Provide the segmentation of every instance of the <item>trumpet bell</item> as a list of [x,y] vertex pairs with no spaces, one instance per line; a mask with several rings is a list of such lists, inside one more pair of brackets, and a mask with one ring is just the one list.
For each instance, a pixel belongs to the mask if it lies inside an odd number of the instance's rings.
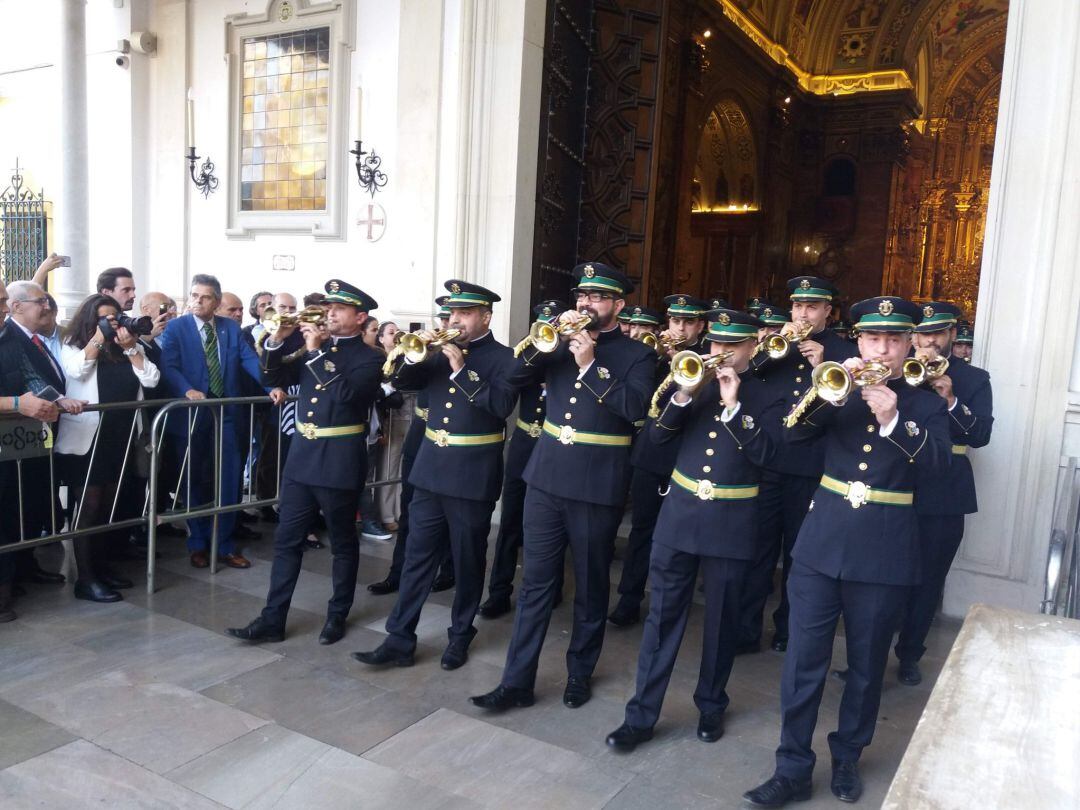
[[638,340],[650,348],[657,349],[658,341],[655,335],[650,332],[646,332],[637,337]]
[[428,348],[428,344],[424,342],[420,336],[414,333],[406,333],[400,340],[399,346],[402,350],[402,353],[409,362],[414,364],[421,363],[426,359]]
[[854,378],[842,364],[834,361],[825,361],[817,366],[812,373],[811,382],[818,398],[831,403],[841,403],[846,400],[854,386]]
[[674,382],[681,387],[694,387],[700,383],[704,375],[705,363],[700,355],[690,349],[677,353],[671,360],[671,372]]
[[914,387],[922,385],[928,378],[928,370],[926,364],[915,358],[908,358],[903,361],[902,370],[903,378],[906,383]]
[[551,324],[544,321],[535,321],[530,329],[530,334],[531,344],[539,351],[545,353],[553,352],[559,345],[560,341],[559,332],[557,328]]
[[771,360],[777,360],[785,358],[789,353],[792,343],[789,339],[778,333],[766,337],[764,341],[764,349]]

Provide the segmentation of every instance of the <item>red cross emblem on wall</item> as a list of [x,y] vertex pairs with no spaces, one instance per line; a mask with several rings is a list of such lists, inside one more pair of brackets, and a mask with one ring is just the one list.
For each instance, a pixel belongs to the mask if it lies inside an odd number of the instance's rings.
[[370,242],[375,242],[382,238],[384,234],[386,226],[386,218],[385,211],[382,206],[376,203],[368,203],[364,206],[366,210],[357,221],[357,224],[363,228],[366,240]]

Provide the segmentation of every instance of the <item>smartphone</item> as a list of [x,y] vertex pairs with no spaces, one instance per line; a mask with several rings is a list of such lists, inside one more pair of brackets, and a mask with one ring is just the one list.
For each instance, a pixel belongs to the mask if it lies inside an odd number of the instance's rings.
[[60,261],[59,266],[62,267],[71,267],[71,257],[66,255],[60,255],[58,257]]
[[169,310],[169,304],[165,303],[160,303],[158,311],[160,315],[166,314]]

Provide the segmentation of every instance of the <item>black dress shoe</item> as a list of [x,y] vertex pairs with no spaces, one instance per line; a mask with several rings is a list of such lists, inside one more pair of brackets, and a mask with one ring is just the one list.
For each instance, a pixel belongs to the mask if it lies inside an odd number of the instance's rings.
[[591,687],[588,679],[575,676],[569,676],[567,682],[563,696],[563,701],[564,705],[570,708],[579,708],[589,701],[591,697]]
[[606,737],[606,745],[621,752],[629,752],[634,750],[639,744],[653,739],[653,728],[637,728],[628,724],[624,723]]
[[74,588],[74,596],[78,599],[102,603],[111,603],[123,600],[123,598],[121,594],[101,582],[97,581],[86,582],[76,581]]
[[368,591],[376,595],[386,595],[397,592],[399,588],[399,583],[388,578],[371,584],[366,587]]
[[495,619],[500,617],[511,611],[512,608],[510,598],[508,597],[491,597],[479,606],[479,614],[482,618],[489,619]]
[[327,617],[326,621],[319,636],[318,642],[322,645],[331,645],[341,640],[345,634],[346,625],[344,616],[332,615]]
[[227,628],[225,631],[227,635],[250,643],[260,643],[267,642],[274,643],[284,641],[284,629],[267,622],[260,616],[243,628]]
[[110,588],[116,590],[129,589],[134,587],[133,581],[124,577],[109,569],[103,567],[98,574],[98,580]]
[[915,686],[921,683],[922,679],[921,671],[917,662],[900,662],[898,672],[898,679],[901,684],[911,686]]
[[701,714],[697,728],[697,735],[698,739],[704,742],[710,743],[718,741],[723,735],[724,731],[724,724],[723,711],[706,714]]
[[50,572],[40,568],[32,570],[22,577],[23,581],[30,582],[36,584],[58,585],[66,583],[66,578],[62,574]]
[[325,547],[324,543],[317,539],[304,539],[304,548],[311,550],[319,550]]
[[458,641],[449,643],[441,659],[441,668],[448,671],[456,670],[465,664],[468,658],[468,648],[466,643]]
[[778,652],[786,652],[788,643],[788,639],[784,637],[775,636],[770,645],[772,650]]
[[454,575],[451,573],[449,574],[439,574],[433,582],[431,589],[432,592],[441,592],[455,588],[456,582]]
[[258,532],[251,529],[245,525],[238,523],[233,528],[232,535],[234,539],[243,540],[254,540],[261,539],[262,535]]
[[637,624],[640,620],[640,608],[637,606],[624,604],[620,602],[608,617],[608,621],[618,627],[628,627]]
[[475,706],[492,711],[499,712],[514,708],[533,706],[535,701],[534,694],[532,690],[500,685],[493,691],[483,695],[470,697],[470,701]]
[[856,761],[834,759],[831,782],[832,793],[843,802],[853,803],[857,801],[862,794],[863,788]]
[[373,650],[356,652],[350,656],[357,661],[372,666],[381,666],[390,665],[400,667],[408,667],[414,665],[414,656],[413,652],[403,653],[390,649],[385,643]]
[[760,641],[754,641],[752,642],[741,642],[736,645],[735,650],[735,656],[750,654],[755,654],[761,652]]
[[763,784],[743,794],[743,799],[755,807],[780,807],[791,801],[802,802],[810,799],[812,783],[810,779],[800,780],[790,779],[775,774]]

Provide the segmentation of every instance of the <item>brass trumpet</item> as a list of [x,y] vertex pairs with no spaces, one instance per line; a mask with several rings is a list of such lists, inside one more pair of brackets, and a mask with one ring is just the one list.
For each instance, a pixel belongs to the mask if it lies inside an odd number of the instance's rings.
[[592,318],[585,313],[579,312],[580,317],[574,321],[563,323],[554,323],[538,320],[532,324],[529,334],[514,347],[513,357],[519,357],[526,347],[533,346],[541,353],[550,353],[558,347],[561,337],[570,335],[589,329],[593,324]]
[[856,372],[849,371],[843,364],[833,361],[825,361],[818,365],[812,373],[811,386],[792,409],[784,421],[785,427],[794,427],[812,403],[819,399],[838,407],[844,405],[854,389],[881,383],[890,376],[890,369],[882,363],[870,362]]
[[679,352],[672,358],[670,371],[656,390],[651,400],[648,415],[653,418],[659,417],[659,402],[664,393],[674,384],[680,387],[695,388],[703,382],[708,374],[712,373],[732,356],[733,352],[729,350],[713,355],[700,355],[692,350],[684,350]]
[[658,355],[664,355],[669,351],[681,349],[688,343],[687,339],[661,335],[657,336],[651,333],[647,332],[638,336],[636,339],[656,351]]
[[752,358],[764,350],[771,360],[777,360],[785,358],[789,353],[793,345],[807,338],[812,331],[813,327],[809,322],[802,322],[793,334],[789,336],[779,333],[770,334],[761,340],[755,347]]
[[398,340],[397,344],[388,354],[383,366],[384,376],[392,376],[398,359],[404,357],[406,361],[413,364],[422,363],[427,359],[431,351],[441,347],[457,339],[461,334],[461,330],[455,329],[444,329],[435,331],[430,339],[426,339],[417,332],[404,333]]
[[949,368],[949,359],[944,357],[938,357],[924,361],[913,357],[905,359],[902,370],[904,381],[912,386],[917,387],[943,376]]
[[320,307],[312,306],[295,313],[278,313],[272,308],[267,308],[261,319],[261,324],[267,332],[274,332],[283,327],[287,328],[296,326],[305,323],[321,326],[325,325],[326,321],[325,311]]

